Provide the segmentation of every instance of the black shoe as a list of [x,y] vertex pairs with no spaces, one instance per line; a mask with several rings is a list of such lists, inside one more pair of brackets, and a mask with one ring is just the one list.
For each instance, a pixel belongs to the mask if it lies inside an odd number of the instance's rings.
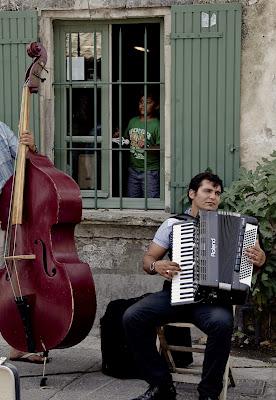
[[199,400],[218,400],[218,397],[213,397],[202,395],[200,395],[199,398]]
[[174,385],[170,383],[166,385],[154,386],[149,386],[149,387],[145,393],[136,398],[131,400],[175,400],[176,398],[176,391]]

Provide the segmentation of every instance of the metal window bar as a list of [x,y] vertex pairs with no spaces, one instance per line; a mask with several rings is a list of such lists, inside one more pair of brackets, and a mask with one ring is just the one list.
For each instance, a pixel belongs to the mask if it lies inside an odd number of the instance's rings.
[[[93,35],[94,55],[94,107],[94,148],[98,150],[97,141],[97,40],[96,33],[95,31]],[[99,208],[98,207],[97,202],[98,204],[98,173],[97,168],[98,162],[98,151],[95,151],[94,165],[95,171],[95,182],[94,193],[95,209]]]
[[[68,59],[69,63],[69,140],[70,144],[69,157],[69,168],[70,174],[72,177],[72,159],[73,161],[72,152],[72,125],[72,117],[73,119],[72,112],[72,35],[70,32],[69,37],[69,55]],[[66,165],[67,163],[67,153],[65,159],[66,161]]]
[[[144,117],[145,127],[144,148],[144,190],[145,210],[148,210],[147,183],[147,85],[148,84],[144,83]],[[147,82],[147,29],[145,25],[144,38],[144,81]]]
[[[119,184],[120,208],[122,211],[123,207],[123,191],[122,189],[123,185],[123,181],[122,170],[123,166],[122,139],[122,128],[123,130],[122,123],[122,84],[119,84],[119,137]],[[119,81],[122,81],[122,29],[120,26],[119,33]]]
[[[112,86],[119,85],[140,85],[145,84],[149,85],[154,84],[160,84],[164,85],[164,82],[158,81],[132,81],[122,81],[118,80],[115,82],[116,81],[109,82],[111,81],[101,81],[100,83],[102,86],[107,85],[114,85]],[[59,82],[54,82],[53,85],[55,86],[59,86],[68,87],[71,85],[66,81],[63,81]],[[80,88],[85,87],[87,87],[87,82],[79,82],[75,84],[73,80],[72,85]],[[92,87],[94,86],[93,80],[92,82],[88,84]],[[99,86],[98,82],[95,83]]]

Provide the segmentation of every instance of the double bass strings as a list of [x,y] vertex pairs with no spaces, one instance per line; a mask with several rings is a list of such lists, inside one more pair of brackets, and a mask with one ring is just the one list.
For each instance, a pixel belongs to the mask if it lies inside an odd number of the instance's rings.
[[[14,189],[15,175],[16,165],[17,155],[17,151],[14,166],[14,173],[12,181],[11,197],[9,206],[8,219],[6,233],[5,237],[4,252],[4,263],[8,276],[13,294],[13,295],[16,300],[16,294],[13,282],[12,276],[12,272],[10,267],[9,264],[11,260],[8,260],[7,257],[10,252],[11,244],[12,227],[11,222],[11,215],[12,205],[13,201],[12,201]],[[19,292],[19,295],[22,299],[22,293],[18,276],[17,268],[16,264],[15,259],[12,259],[13,268],[15,272],[16,276],[16,279]],[[12,253],[14,256],[15,252],[15,239],[14,242]],[[16,235],[16,227],[15,229],[15,237]]]
[[[18,275],[17,262],[15,258],[16,248],[17,230],[18,226],[17,222],[14,226],[14,232],[12,232],[12,215],[14,203],[14,192],[16,176],[17,169],[17,165],[19,150],[22,146],[19,141],[16,153],[14,164],[12,184],[11,193],[8,216],[7,228],[5,240],[4,251],[4,263],[9,279],[14,298],[16,299],[18,298],[22,299],[23,297],[19,277]],[[23,89],[23,94],[21,104],[21,109],[19,126],[18,133],[18,141],[24,129],[23,124],[29,120],[29,105],[27,93],[28,88],[25,83]],[[7,261],[8,254],[11,250],[11,242],[13,239],[12,250],[12,259]],[[17,295],[13,280],[13,271],[16,278],[16,282],[18,290],[18,294]],[[16,207],[16,216],[15,220],[17,221],[19,216],[19,209],[20,208]],[[11,261],[13,268],[9,266],[9,261]]]

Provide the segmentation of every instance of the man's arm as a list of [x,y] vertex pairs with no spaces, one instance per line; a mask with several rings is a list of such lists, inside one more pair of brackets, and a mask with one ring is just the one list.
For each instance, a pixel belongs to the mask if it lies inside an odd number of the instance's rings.
[[0,127],[3,133],[3,135],[7,141],[12,158],[14,158],[16,157],[18,142],[17,136],[14,133],[10,128],[10,127],[5,124],[6,123],[1,122],[0,125]]
[[[9,146],[12,157],[15,158],[16,156],[18,145],[18,139],[16,135],[14,133],[8,126],[3,124],[5,127],[5,131]],[[36,147],[34,139],[34,135],[30,132],[26,131],[24,132],[23,132],[20,138],[20,143],[21,143],[28,146],[30,150],[34,152],[36,151]]]
[[149,274],[155,274],[157,273],[162,276],[168,279],[173,277],[177,272],[181,270],[178,264],[172,261],[168,260],[164,260],[162,259],[165,255],[168,250],[160,246],[153,242],[152,242],[149,247],[148,251],[145,253],[143,261],[143,270]]

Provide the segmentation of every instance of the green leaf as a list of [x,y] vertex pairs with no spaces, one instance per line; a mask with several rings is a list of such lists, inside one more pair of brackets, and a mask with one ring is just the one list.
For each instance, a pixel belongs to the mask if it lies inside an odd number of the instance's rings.
[[243,168],[240,169],[239,179],[233,182],[230,187],[226,188],[222,198],[222,208],[226,210],[239,212],[248,215],[253,215],[258,219],[261,233],[263,238],[264,248],[268,255],[266,265],[261,274],[253,274],[252,285],[252,300],[259,308],[268,307],[271,302],[276,295],[276,150],[274,150],[270,156],[262,159],[254,170],[247,170]]

